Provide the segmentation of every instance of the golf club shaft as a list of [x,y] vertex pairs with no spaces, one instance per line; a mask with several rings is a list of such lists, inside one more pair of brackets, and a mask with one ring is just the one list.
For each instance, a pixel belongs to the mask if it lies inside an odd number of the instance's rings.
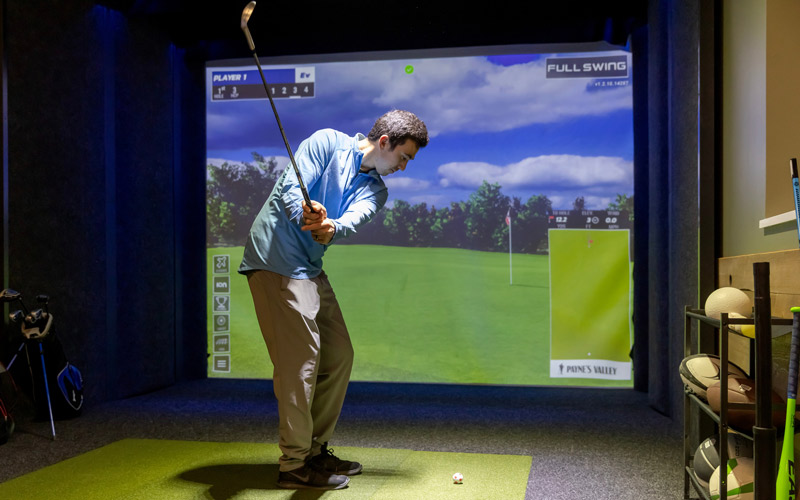
[[790,169],[793,185],[794,204],[795,208],[796,223],[799,240],[800,242],[800,180],[798,177],[798,167],[796,158],[790,158]]
[[[258,68],[261,79],[275,117],[292,165],[297,176],[300,188],[307,206],[314,212],[308,193],[301,174],[286,136],[277,110],[273,100],[266,80],[256,52],[252,50],[253,56]],[[250,36],[248,39],[251,40]]]
[[39,349],[42,366],[43,374],[43,378],[47,400],[49,414],[52,434],[52,439],[55,440],[56,438],[56,432],[54,426],[54,420],[52,406],[52,402],[50,397],[49,386],[47,378],[47,373],[45,360],[44,355],[43,346],[41,342],[39,342]]
[[248,44],[258,68],[261,79],[275,117],[283,140],[298,181],[305,202],[311,212],[316,213],[311,204],[311,201],[287,138],[273,100],[262,68],[255,49],[255,45],[248,27],[248,22],[255,8],[256,2],[251,0],[243,10],[241,20],[241,27],[246,37]]

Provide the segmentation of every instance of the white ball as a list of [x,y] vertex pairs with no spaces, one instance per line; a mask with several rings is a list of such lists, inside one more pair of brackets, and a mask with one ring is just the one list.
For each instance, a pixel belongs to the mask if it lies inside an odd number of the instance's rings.
[[453,474],[453,482],[456,484],[462,484],[463,480],[463,476],[461,473],[457,472],[458,473]]
[[752,309],[752,303],[750,297],[740,289],[732,287],[723,287],[714,291],[707,297],[704,308],[706,316],[716,319],[720,319],[720,313],[735,313],[747,317],[751,317]]
[[720,475],[727,472],[727,498],[731,500],[753,500],[754,496],[753,488],[754,476],[754,460],[750,458],[729,459],[725,472],[723,472],[723,466],[718,466],[713,473],[709,482],[709,492],[712,498],[719,498],[720,491]]

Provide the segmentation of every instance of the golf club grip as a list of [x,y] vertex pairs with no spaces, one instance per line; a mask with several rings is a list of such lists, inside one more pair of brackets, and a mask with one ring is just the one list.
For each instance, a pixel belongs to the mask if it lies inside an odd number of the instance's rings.
[[776,485],[776,500],[795,500],[796,496],[794,456],[794,424],[796,401],[796,395],[798,371],[798,350],[800,346],[800,308],[792,307],[793,316],[792,333],[790,352],[787,390],[786,421],[784,432],[784,439],[778,469]]
[[797,158],[790,158],[790,170],[793,186],[793,194],[797,229],[799,242],[800,240],[800,180],[798,176]]
[[264,88],[275,117],[291,163],[296,174],[301,191],[304,199],[311,212],[315,213],[309,196],[289,143],[286,136],[276,107],[269,91],[268,84],[266,80],[261,65],[254,49],[252,52],[258,68],[260,76],[262,80]]
[[787,399],[796,399],[797,391],[798,365],[798,352],[800,349],[800,312],[793,312],[793,317],[792,334],[788,369],[789,373],[787,388]]

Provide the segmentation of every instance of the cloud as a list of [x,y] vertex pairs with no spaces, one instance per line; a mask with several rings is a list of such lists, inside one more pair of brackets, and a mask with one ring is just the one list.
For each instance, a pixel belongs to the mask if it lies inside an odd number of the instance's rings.
[[[545,79],[545,57],[522,64],[504,66],[495,64],[487,57],[457,57],[459,58],[386,61],[372,61],[368,74],[358,70],[366,63],[345,63],[318,68],[318,78],[328,78],[328,91],[346,93],[350,99],[363,98],[384,108],[401,108],[412,109],[424,119],[432,136],[440,134],[463,131],[472,133],[505,131],[533,124],[559,122],[585,116],[596,116],[632,107],[631,88],[626,86],[590,92],[587,79]],[[404,70],[409,65],[415,69],[409,74]]]
[[441,165],[437,171],[440,178],[440,185],[447,188],[454,187],[473,189],[478,187],[485,181],[499,184],[506,189],[560,190],[612,188],[619,187],[627,190],[631,188],[633,183],[633,163],[622,158],[602,156],[589,157],[573,155],[546,155],[523,159],[522,161],[503,166],[480,162],[454,162]]
[[[561,123],[587,117],[602,116],[613,112],[632,109],[631,86],[625,86],[590,91],[589,79],[546,79],[546,58],[560,54],[540,54],[533,61],[520,56],[520,64],[497,64],[498,58],[482,56],[335,62],[314,64],[315,70],[315,97],[307,99],[282,99],[276,103],[290,143],[295,146],[316,129],[331,125],[348,133],[368,131],[379,115],[392,108],[413,110],[426,122],[431,136],[461,133],[473,134],[502,132],[542,123]],[[280,145],[280,135],[266,101],[210,102],[207,120],[209,149],[256,148],[266,140]]]
[[431,183],[429,181],[402,176],[392,176],[383,178],[386,185],[390,190],[407,191],[416,191],[428,189]]

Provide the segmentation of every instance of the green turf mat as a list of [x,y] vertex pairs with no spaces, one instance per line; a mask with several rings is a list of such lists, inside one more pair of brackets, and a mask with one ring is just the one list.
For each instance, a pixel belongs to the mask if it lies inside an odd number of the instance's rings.
[[[281,454],[276,444],[194,442],[163,440],[126,439],[0,484],[0,498],[7,500],[68,500],[209,499],[213,500],[244,499],[313,499],[332,497],[352,499],[524,499],[532,458],[527,456],[432,452],[392,449],[335,447],[338,456],[364,463],[364,473],[353,477],[347,489],[329,492],[284,490],[275,485],[278,472],[277,457]],[[451,477],[457,471],[464,475],[464,484],[453,484]]]

